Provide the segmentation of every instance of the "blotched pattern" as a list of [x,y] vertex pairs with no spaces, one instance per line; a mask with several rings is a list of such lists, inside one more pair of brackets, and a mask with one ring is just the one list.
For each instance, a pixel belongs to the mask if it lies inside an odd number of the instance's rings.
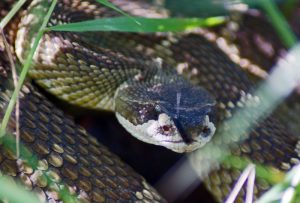
[[[23,88],[21,95],[20,119],[21,143],[21,156],[18,160],[12,148],[14,145],[8,145],[9,141],[13,143],[15,138],[5,137],[0,141],[0,177],[2,174],[10,176],[12,181],[18,180],[27,190],[36,192],[42,202],[59,202],[63,200],[70,202],[115,202],[119,201],[124,202],[165,202],[150,185],[149,186],[143,178],[134,172],[131,168],[110,152],[94,138],[86,133],[87,132],[74,123],[72,119],[65,115],[29,84],[23,87]],[[0,40],[0,118],[2,118],[11,95],[12,83],[10,75],[9,65],[3,46],[2,40]],[[15,123],[13,117],[9,124],[9,131],[14,133]],[[66,200],[64,195],[69,194],[73,199]],[[5,5],[0,4],[0,7]]]
[[[79,104],[91,100],[89,96],[81,100],[82,96],[91,91],[103,91],[92,88],[97,87],[96,80],[84,78],[83,74],[92,71],[96,73],[90,78],[101,78],[100,83],[106,84],[103,92],[109,92],[107,99],[112,95],[113,90],[119,83],[120,78],[125,74],[135,75],[140,68],[127,70],[128,66],[140,65],[144,61],[160,56],[164,62],[176,66],[178,72],[185,74],[191,81],[204,87],[217,98],[219,110],[218,117],[219,122],[230,119],[234,110],[244,107],[246,99],[250,99],[256,97],[250,94],[253,85],[242,71],[223,53],[197,31],[195,33],[176,35],[169,34],[147,35],[109,33],[96,35],[93,39],[89,33],[82,36],[90,39],[82,43],[77,35],[69,34],[55,35],[51,33],[46,36],[42,46],[47,52],[40,50],[41,54],[38,59],[39,65],[30,74],[38,79],[38,83],[45,87],[50,87],[50,91],[57,94],[64,99],[71,99]],[[119,163],[117,158],[107,159],[112,156],[103,148],[99,146],[81,130],[77,129],[74,124],[59,113],[39,95],[35,95],[29,88],[29,92],[35,99],[24,99],[26,106],[21,113],[27,117],[22,121],[23,139],[28,146],[34,146],[32,151],[40,156],[39,168],[35,172],[21,163],[23,170],[18,170],[12,153],[7,152],[0,155],[0,165],[10,176],[19,175],[25,184],[34,188],[47,188],[42,191],[48,191],[48,181],[42,178],[41,172],[52,168],[52,179],[58,182],[63,179],[70,186],[76,186],[74,192],[84,199],[87,193],[99,200],[104,200],[116,198],[127,198],[121,193],[112,193],[113,189],[118,189],[119,182],[122,186],[134,186],[135,193],[129,192],[128,198],[141,199],[146,198],[150,201],[154,198],[159,199],[149,188],[141,189],[143,184],[139,181],[135,182],[131,176],[126,176],[130,170],[122,164],[114,169],[113,163]],[[236,144],[231,153],[256,162],[273,166],[283,171],[288,170],[293,165],[299,162],[299,147],[298,140],[289,133],[285,126],[271,116],[253,129],[246,141],[242,145]],[[235,181],[240,174],[239,170],[222,165],[219,170],[213,171],[206,181],[207,186],[220,202],[227,196]],[[88,0],[83,3],[74,0],[72,5],[68,0],[64,2],[71,11],[57,17],[56,21],[69,20],[72,9],[83,8],[80,17],[89,18],[95,13],[96,17],[118,15],[114,12],[108,12],[106,8],[90,4]],[[255,191],[257,196],[269,188],[269,183],[262,181],[257,181]],[[49,198],[56,198],[51,192],[43,193]],[[73,85],[85,81],[89,82],[79,87]],[[53,42],[57,42],[63,47],[57,49]],[[102,171],[98,171],[93,167],[96,163]],[[100,45],[102,48],[95,48],[90,44]],[[106,105],[95,100],[93,104]],[[100,157],[100,161],[92,158],[96,155]],[[56,12],[64,7],[62,2]],[[83,49],[83,44],[92,49]],[[45,67],[40,64],[48,64],[52,65]],[[57,57],[51,57],[54,51]],[[57,168],[65,168],[58,172]],[[121,64],[124,69],[118,69]],[[70,80],[69,75],[75,76]],[[98,94],[100,99],[104,95]],[[40,104],[41,108],[35,110]],[[42,121],[40,125],[36,120]],[[77,42],[71,41],[77,38]],[[52,78],[60,78],[58,81]],[[66,81],[67,85],[61,84]],[[67,92],[66,97],[63,92]],[[2,98],[6,98],[3,93]],[[241,119],[241,123],[246,121]],[[80,189],[85,192],[80,193]]]

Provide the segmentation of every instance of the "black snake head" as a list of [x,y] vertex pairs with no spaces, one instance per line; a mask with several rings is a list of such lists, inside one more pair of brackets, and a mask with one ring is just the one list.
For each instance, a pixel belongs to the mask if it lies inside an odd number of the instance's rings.
[[216,130],[215,123],[215,100],[207,91],[199,87],[194,86],[185,81],[181,80],[167,83],[157,83],[153,85],[150,83],[145,84],[123,85],[117,92],[115,96],[115,109],[118,120],[132,135],[145,142],[163,146],[172,150],[180,153],[193,151],[203,146],[210,141]]

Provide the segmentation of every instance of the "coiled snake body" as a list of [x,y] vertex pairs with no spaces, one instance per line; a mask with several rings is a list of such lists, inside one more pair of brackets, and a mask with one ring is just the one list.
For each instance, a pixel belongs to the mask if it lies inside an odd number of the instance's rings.
[[[247,78],[245,74],[216,47],[197,32],[177,35],[166,34],[154,35],[143,35],[120,33],[76,34],[51,32],[46,34],[34,59],[35,65],[30,74],[38,83],[52,93],[72,103],[90,108],[114,109],[121,123],[134,135],[147,142],[163,145],[175,151],[190,151],[201,146],[210,140],[215,130],[215,125],[228,118],[233,109],[241,108],[239,104],[251,89],[253,85]],[[82,201],[100,202],[112,200],[129,201],[147,200],[152,201],[164,201],[145,181],[84,131],[67,118],[32,87],[28,84],[24,89],[21,101],[21,141],[38,156],[37,166],[33,167],[23,161],[16,162],[16,158],[9,149],[1,146],[0,169],[5,174],[16,176],[29,188],[39,192],[41,198],[59,200],[63,198],[57,191],[65,185],[70,193]],[[286,170],[298,162],[297,139],[290,135],[283,125],[270,116],[253,130],[246,141],[234,148],[233,153],[267,165]],[[114,16],[118,14],[92,1],[81,2],[76,0],[60,1],[49,24],[60,22],[84,20],[96,17]],[[220,202],[226,197],[232,185],[240,173],[237,169],[222,166],[207,178],[206,184]],[[16,52],[21,62],[31,42],[26,38],[33,35],[28,28],[36,22],[30,14],[24,17],[18,29],[16,44]],[[4,62],[1,71],[1,106],[1,114],[7,103],[7,98],[10,93],[7,88],[8,67]],[[190,76],[194,84],[189,83],[175,72],[174,67],[179,68],[183,66],[191,72]],[[127,11],[139,15],[137,11],[142,10],[147,3],[131,1],[135,6]],[[269,188],[268,183],[261,181],[256,184],[257,195]],[[41,1],[35,1],[27,11],[37,8]],[[122,8],[128,2],[112,1]],[[161,15],[150,9],[147,15]],[[164,139],[173,137],[163,143]],[[159,137],[153,139],[155,133]],[[195,85],[203,86],[205,90]]]

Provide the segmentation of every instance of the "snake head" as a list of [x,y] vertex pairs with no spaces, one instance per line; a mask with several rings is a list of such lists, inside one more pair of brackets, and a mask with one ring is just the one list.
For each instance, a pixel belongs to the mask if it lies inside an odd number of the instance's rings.
[[119,121],[132,135],[145,142],[163,146],[172,150],[180,153],[193,151],[203,146],[210,141],[214,134],[216,129],[215,124],[215,100],[207,91],[197,86],[195,86],[183,81],[169,84],[144,85],[124,85],[118,90],[115,96],[115,107],[116,115]]

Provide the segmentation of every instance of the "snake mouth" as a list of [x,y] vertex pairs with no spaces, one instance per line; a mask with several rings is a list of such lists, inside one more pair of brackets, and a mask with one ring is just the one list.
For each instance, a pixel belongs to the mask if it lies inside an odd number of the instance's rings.
[[196,142],[197,143],[201,143],[197,140],[193,139],[191,139],[189,143],[190,144],[188,144],[183,140],[163,140],[160,142],[171,143],[182,143],[186,145],[190,145],[191,144]]
[[177,143],[175,144],[180,143],[186,143],[182,140],[174,141],[167,140],[163,140],[160,142],[169,143]]
[[178,130],[177,127],[171,118],[166,114],[160,114],[158,120],[151,120],[141,125],[136,126],[130,122],[120,114],[116,112],[116,115],[120,123],[133,135],[137,138],[143,141],[148,143],[162,146],[167,148],[178,153],[190,152],[198,149],[202,147],[209,141],[211,137],[201,136],[191,136],[189,142],[187,142]]
[[192,143],[187,145],[183,140],[179,140],[175,141],[168,140],[166,141],[161,141],[161,145],[177,153],[185,153],[192,152],[200,148],[203,144],[200,143],[202,142],[197,141],[193,141]]

